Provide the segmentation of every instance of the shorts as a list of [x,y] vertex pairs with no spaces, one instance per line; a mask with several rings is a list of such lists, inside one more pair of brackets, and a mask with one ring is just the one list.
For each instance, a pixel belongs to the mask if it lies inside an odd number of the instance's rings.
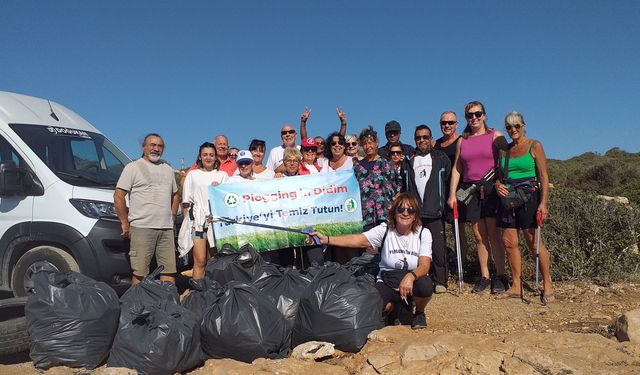
[[[484,195],[483,199],[480,199],[480,188],[473,194],[468,204],[466,205],[460,203],[459,210],[459,214],[461,221],[468,222],[473,222],[485,218],[495,218],[497,215],[497,209],[500,202],[499,198],[495,190],[493,183],[484,185]],[[460,186],[462,188],[466,188],[471,185],[465,183]]]
[[176,273],[176,254],[174,238],[174,232],[172,228],[164,229],[142,228],[130,227],[130,250],[129,254],[132,271],[135,276],[143,277],[149,274],[149,266],[154,255],[155,255],[158,266],[162,265],[165,269],[160,274],[172,274]]
[[497,223],[499,228],[529,229],[537,227],[536,216],[540,200],[540,190],[536,188],[536,191],[532,194],[530,199],[521,207],[510,210],[506,209],[500,204],[498,211],[498,219]]
[[207,227],[203,227],[203,230],[201,231],[194,230],[193,235],[195,240],[196,239],[207,239],[207,235],[208,229]]
[[[388,303],[398,303],[402,302],[399,292],[385,283],[380,281],[381,282],[376,282],[375,286],[381,296],[383,303],[383,311]],[[431,297],[433,293],[433,282],[429,276],[423,276],[413,283],[413,297]]]

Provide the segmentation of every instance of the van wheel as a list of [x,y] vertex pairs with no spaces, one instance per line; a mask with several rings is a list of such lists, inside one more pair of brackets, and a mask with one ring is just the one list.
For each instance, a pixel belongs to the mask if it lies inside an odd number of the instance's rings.
[[25,310],[26,296],[19,298],[13,298],[0,300],[0,356],[22,352],[28,350],[30,341],[26,326]]
[[33,277],[37,271],[48,270],[63,272],[75,271],[79,273],[79,266],[72,256],[66,252],[56,247],[44,245],[45,246],[38,246],[28,251],[19,258],[14,267],[12,275],[12,289],[15,296],[28,296],[33,288]]

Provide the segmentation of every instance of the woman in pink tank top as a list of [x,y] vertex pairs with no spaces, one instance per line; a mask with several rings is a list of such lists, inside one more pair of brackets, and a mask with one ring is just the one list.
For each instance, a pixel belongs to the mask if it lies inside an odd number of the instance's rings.
[[[504,276],[505,252],[496,221],[496,215],[499,200],[495,191],[493,178],[485,182],[480,182],[487,173],[495,169],[498,153],[498,149],[506,145],[506,141],[501,132],[489,128],[486,123],[486,113],[483,104],[477,101],[472,101],[465,106],[465,117],[467,121],[467,126],[457,142],[456,159],[452,169],[448,204],[452,207],[457,203],[461,221],[470,222],[476,242],[476,247],[482,277],[475,284],[473,289],[474,293],[482,293],[491,285],[491,293],[501,293],[505,291],[508,283]],[[456,192],[459,188],[466,189],[475,183],[478,187],[467,202],[456,202]],[[493,257],[496,273],[492,278],[489,272],[489,248]]]

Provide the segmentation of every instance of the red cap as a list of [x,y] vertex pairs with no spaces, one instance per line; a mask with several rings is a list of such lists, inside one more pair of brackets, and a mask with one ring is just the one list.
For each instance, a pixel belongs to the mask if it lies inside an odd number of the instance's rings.
[[313,148],[317,148],[318,146],[314,139],[310,137],[306,137],[308,138],[304,138],[301,143],[301,147]]

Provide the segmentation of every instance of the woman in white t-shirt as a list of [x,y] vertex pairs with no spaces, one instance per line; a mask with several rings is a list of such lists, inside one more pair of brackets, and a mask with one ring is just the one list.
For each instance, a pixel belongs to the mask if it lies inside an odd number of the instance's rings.
[[217,170],[219,163],[216,158],[216,151],[214,143],[205,142],[200,147],[197,161],[198,169],[190,171],[185,178],[183,188],[183,198],[182,202],[183,212],[183,217],[190,219],[191,225],[185,229],[193,233],[193,252],[194,264],[192,277],[194,280],[203,279],[205,275],[205,267],[207,260],[211,256],[210,251],[214,245],[213,238],[208,220],[210,213],[208,201],[208,186],[216,186],[226,182],[228,178],[227,173]]
[[353,157],[346,155],[346,140],[344,136],[338,132],[334,132],[327,136],[325,154],[329,171],[334,171],[353,170]]
[[[380,224],[364,233],[331,237],[318,232],[311,233],[320,237],[321,243],[336,246],[358,248],[372,247],[381,249],[380,271],[376,285],[376,289],[380,292],[383,302],[383,310],[387,314],[391,313],[394,306],[398,307],[395,311],[402,324],[411,324],[414,329],[427,327],[424,310],[433,292],[433,285],[431,279],[428,275],[431,262],[432,240],[430,230],[423,230],[419,216],[419,205],[415,198],[406,193],[399,193],[389,213],[389,222]],[[415,314],[410,322],[406,315],[413,310],[411,299],[415,301]]]
[[256,179],[269,179],[274,178],[275,172],[262,164],[265,156],[266,146],[266,141],[258,139],[253,139],[249,146],[249,150],[253,158],[253,163],[252,167],[253,171],[253,176]]

